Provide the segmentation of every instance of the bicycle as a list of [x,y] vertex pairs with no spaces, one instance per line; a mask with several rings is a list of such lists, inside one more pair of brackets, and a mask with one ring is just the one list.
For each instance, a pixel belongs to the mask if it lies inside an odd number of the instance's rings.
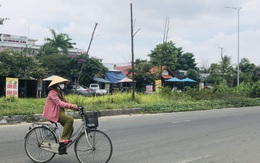
[[57,123],[50,122],[46,122],[32,123],[32,128],[30,127],[28,132],[25,137],[24,147],[27,155],[33,161],[38,163],[42,163],[47,162],[54,158],[55,154],[66,154],[67,149],[75,142],[74,151],[76,155],[77,159],[80,163],[95,163],[93,162],[107,163],[110,159],[112,155],[113,148],[112,143],[110,139],[107,134],[97,129],[98,125],[98,117],[97,112],[85,112],[83,107],[79,107],[79,114],[83,122],[73,135],[71,137],[71,141],[64,147],[60,147],[59,141],[61,137]]

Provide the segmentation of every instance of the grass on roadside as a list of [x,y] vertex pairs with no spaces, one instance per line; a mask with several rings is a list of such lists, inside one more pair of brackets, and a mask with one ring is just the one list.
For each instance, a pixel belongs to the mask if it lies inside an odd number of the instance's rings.
[[[135,94],[135,99],[133,102],[131,93],[118,93],[111,95],[100,96],[92,97],[87,97],[75,95],[69,95],[66,97],[68,102],[77,104],[81,106],[84,106],[86,110],[99,110],[118,109],[137,108],[141,108],[144,113],[172,112],[197,110],[214,109],[233,107],[256,106],[260,105],[260,100],[255,98],[250,98],[236,94],[220,94],[217,98],[216,94],[202,92],[193,96],[189,92],[185,93],[169,92],[171,93],[154,93],[150,95],[144,94]],[[0,100],[0,116],[22,115],[41,114],[45,103],[45,98],[9,98],[2,97]]]

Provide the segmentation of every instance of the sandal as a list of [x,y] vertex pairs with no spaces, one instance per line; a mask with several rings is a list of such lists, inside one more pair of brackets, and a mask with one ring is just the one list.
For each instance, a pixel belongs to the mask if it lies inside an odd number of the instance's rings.
[[71,140],[65,139],[67,140],[60,140],[59,144],[60,142],[60,146],[62,144],[66,145],[70,143],[71,142],[73,141]]

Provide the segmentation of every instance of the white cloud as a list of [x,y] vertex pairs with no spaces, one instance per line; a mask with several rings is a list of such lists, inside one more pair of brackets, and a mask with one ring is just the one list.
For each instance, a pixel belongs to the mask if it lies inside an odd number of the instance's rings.
[[240,11],[240,58],[246,57],[252,62],[259,66],[260,62],[260,50],[259,46],[260,38],[260,11],[258,8],[260,1],[256,0],[231,0],[227,1],[223,0],[214,1],[202,0],[185,0],[181,1],[175,0],[130,0],[126,1],[110,0],[102,0],[88,1],[76,0],[72,1],[68,0],[1,0],[0,17],[9,17],[11,20],[5,22],[5,26],[0,26],[1,32],[12,34],[28,36],[31,38],[38,39],[38,44],[42,44],[45,38],[50,36],[49,27],[55,29],[55,31],[69,34],[73,41],[77,43],[76,48],[87,49],[89,42],[95,23],[99,23],[95,35],[90,51],[90,55],[103,59],[103,62],[118,63],[127,62],[131,61],[130,18],[130,3],[133,3],[133,12],[135,24],[134,31],[140,30],[135,36],[135,58],[148,59],[147,55],[153,50],[158,43],[162,42],[163,36],[163,29],[166,16],[170,17],[170,30],[168,39],[174,42],[179,47],[183,47],[183,52],[190,52],[194,54],[197,62],[200,66],[220,61],[220,51],[219,46],[223,47],[225,54],[232,57],[232,64],[237,64],[237,10],[225,9],[225,6],[238,7],[243,7]]

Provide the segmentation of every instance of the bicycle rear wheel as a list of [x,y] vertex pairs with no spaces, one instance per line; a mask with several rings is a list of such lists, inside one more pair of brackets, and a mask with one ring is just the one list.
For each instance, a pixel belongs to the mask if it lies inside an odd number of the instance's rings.
[[54,133],[50,132],[52,131],[46,127],[42,126],[38,127],[35,127],[28,132],[25,138],[24,146],[27,156],[32,160],[38,163],[42,163],[50,161],[55,155],[55,153],[49,152],[40,148],[43,142],[44,143],[57,143],[57,139]]
[[74,151],[75,149],[76,156],[79,162],[84,163],[107,163],[110,159],[111,158],[113,149],[111,140],[110,139],[104,132],[97,130],[91,130],[87,132],[89,133],[88,134],[86,138],[84,131],[80,136],[79,139],[75,142],[75,146]]

